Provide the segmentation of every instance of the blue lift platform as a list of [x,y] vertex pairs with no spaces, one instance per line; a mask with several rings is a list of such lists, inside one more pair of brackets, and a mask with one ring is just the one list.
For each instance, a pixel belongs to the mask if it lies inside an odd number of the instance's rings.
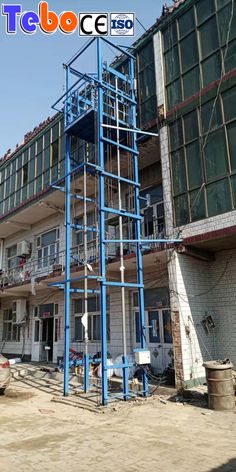
[[[54,185],[65,192],[66,228],[66,245],[65,280],[53,285],[64,290],[65,303],[64,350],[64,396],[69,394],[69,369],[71,364],[70,351],[70,328],[71,294],[77,293],[85,296],[85,303],[90,293],[98,293],[100,302],[101,359],[101,402],[103,406],[109,402],[111,395],[108,388],[108,370],[115,367],[123,370],[123,389],[120,398],[126,400],[133,396],[129,389],[129,369],[133,364],[129,362],[126,344],[125,291],[132,288],[138,290],[140,328],[140,350],[147,351],[145,331],[146,330],[144,312],[144,286],[143,277],[142,246],[155,243],[178,243],[180,240],[142,240],[140,204],[137,136],[146,134],[157,137],[157,133],[146,133],[138,128],[136,122],[137,108],[135,84],[135,58],[129,49],[114,45],[106,38],[93,38],[64,66],[66,78],[66,91],[53,106],[56,110],[62,102],[64,117],[64,128],[66,136],[66,171],[64,187]],[[99,250],[99,276],[91,275],[87,269],[87,261],[85,260],[85,270],[82,276],[73,279],[71,272],[71,231],[79,228],[72,222],[71,205],[73,194],[71,182],[75,171],[84,175],[84,195],[77,197],[85,203],[93,201],[86,194],[86,175],[92,173],[97,180],[98,190],[96,195]],[[123,335],[123,356],[121,365],[110,365],[107,361],[107,292],[110,286],[120,288]],[[76,136],[89,143],[94,143],[96,147],[96,157],[95,162],[85,158],[83,162],[76,167],[71,163],[71,136]],[[111,281],[108,276],[106,251],[108,244],[118,244],[120,248],[120,281]],[[137,280],[132,283],[126,282],[124,274],[124,256],[123,245],[132,242],[135,249]],[[92,74],[81,73],[75,66],[83,54],[91,54],[91,46],[95,46],[96,62],[96,72]],[[115,66],[109,66],[104,62],[103,51],[106,46],[113,49],[116,55],[123,55],[125,64],[125,72]],[[115,182],[118,188],[119,204],[117,208],[110,207],[105,197],[107,177]],[[127,184],[133,191],[134,211],[125,211],[121,205],[121,184]],[[106,216],[112,214],[119,219],[119,239],[107,239],[106,226]],[[123,176],[119,165],[121,153],[132,160],[132,177]],[[122,223],[124,218],[130,218],[134,227],[135,239],[123,239]],[[84,391],[87,392],[89,388],[89,366],[91,360],[87,351],[82,362],[85,374]],[[117,164],[115,172],[108,172],[106,168],[106,157],[109,151],[116,156]],[[148,397],[148,381],[145,369],[142,371],[142,396]],[[86,224],[86,205],[84,211],[85,222],[83,226],[85,242],[87,233],[95,230]],[[99,289],[89,288],[89,283],[96,280]],[[73,288],[74,282],[84,282],[83,288]]]

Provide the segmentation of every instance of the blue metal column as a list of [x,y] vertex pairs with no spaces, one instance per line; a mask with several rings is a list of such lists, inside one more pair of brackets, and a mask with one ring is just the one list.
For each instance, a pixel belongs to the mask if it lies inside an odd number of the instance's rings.
[[[104,209],[105,205],[105,177],[101,171],[99,174],[99,229],[100,251],[100,274],[101,278],[100,283],[100,308],[101,330],[101,350],[102,384],[102,404],[106,405],[108,401],[107,369],[107,331],[106,308],[106,286],[104,283],[106,280],[106,247],[104,242],[105,238],[105,213]],[[98,88],[98,130],[97,128],[98,136],[98,164],[101,170],[102,171],[104,170],[104,154],[103,131],[103,93],[102,82],[103,78],[102,74],[103,70],[102,47],[102,42],[101,38],[97,38],[97,58],[98,80],[99,81]]]
[[[144,297],[144,291],[143,287],[138,287],[139,303],[139,315],[141,331],[140,335],[141,339],[141,348],[144,349],[146,348],[146,333],[145,320]],[[142,259],[141,246],[139,242],[136,244],[137,272],[138,284],[143,285],[143,264]],[[134,72],[135,72],[134,65],[134,59],[131,57],[129,62],[130,68],[130,76],[132,81],[131,88],[131,96],[135,101]],[[134,152],[133,161],[133,165],[134,179],[137,184],[139,183],[138,154]],[[134,193],[135,197],[134,199],[135,213],[140,216],[140,210],[139,187],[135,185]],[[131,110],[130,125],[135,129],[137,128],[136,117],[136,106],[132,104]],[[143,382],[143,394],[146,398],[148,395],[148,379],[146,374],[143,370],[142,378]],[[135,221],[135,231],[137,240],[141,240],[141,221],[137,218]],[[133,148],[136,152],[138,150],[137,145],[137,134],[132,132],[132,140]]]
[[70,151],[70,137],[66,134],[66,164],[65,195],[65,218],[66,240],[65,263],[65,285],[64,289],[65,293],[65,297],[64,298],[65,302],[64,335],[65,333],[64,340],[64,396],[68,396],[69,390],[69,359],[70,337],[70,258],[71,236],[71,212],[70,205],[71,197],[70,199],[71,191],[71,174]]

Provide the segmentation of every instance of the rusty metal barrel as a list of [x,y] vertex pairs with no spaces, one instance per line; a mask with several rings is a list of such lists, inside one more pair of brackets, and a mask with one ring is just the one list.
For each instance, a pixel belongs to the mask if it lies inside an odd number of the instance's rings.
[[203,364],[206,370],[206,376],[208,388],[208,405],[209,409],[221,411],[226,410],[231,410],[235,408],[235,394],[233,382],[232,369],[233,366],[231,362],[219,361],[208,361]]

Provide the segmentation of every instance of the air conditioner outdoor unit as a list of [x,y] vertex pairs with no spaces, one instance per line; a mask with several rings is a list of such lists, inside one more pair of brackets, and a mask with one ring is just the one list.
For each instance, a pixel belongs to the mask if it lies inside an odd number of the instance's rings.
[[27,314],[27,310],[26,299],[20,299],[16,300],[16,323],[19,323],[24,322]]
[[30,255],[31,250],[31,246],[29,242],[25,240],[17,244],[17,256],[23,256]]

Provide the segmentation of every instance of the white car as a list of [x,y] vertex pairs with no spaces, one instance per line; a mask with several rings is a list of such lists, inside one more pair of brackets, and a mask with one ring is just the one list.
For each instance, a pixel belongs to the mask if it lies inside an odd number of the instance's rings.
[[0,356],[0,395],[3,395],[5,391],[9,384],[11,376],[10,368],[10,364],[7,358],[5,358],[1,353]]

